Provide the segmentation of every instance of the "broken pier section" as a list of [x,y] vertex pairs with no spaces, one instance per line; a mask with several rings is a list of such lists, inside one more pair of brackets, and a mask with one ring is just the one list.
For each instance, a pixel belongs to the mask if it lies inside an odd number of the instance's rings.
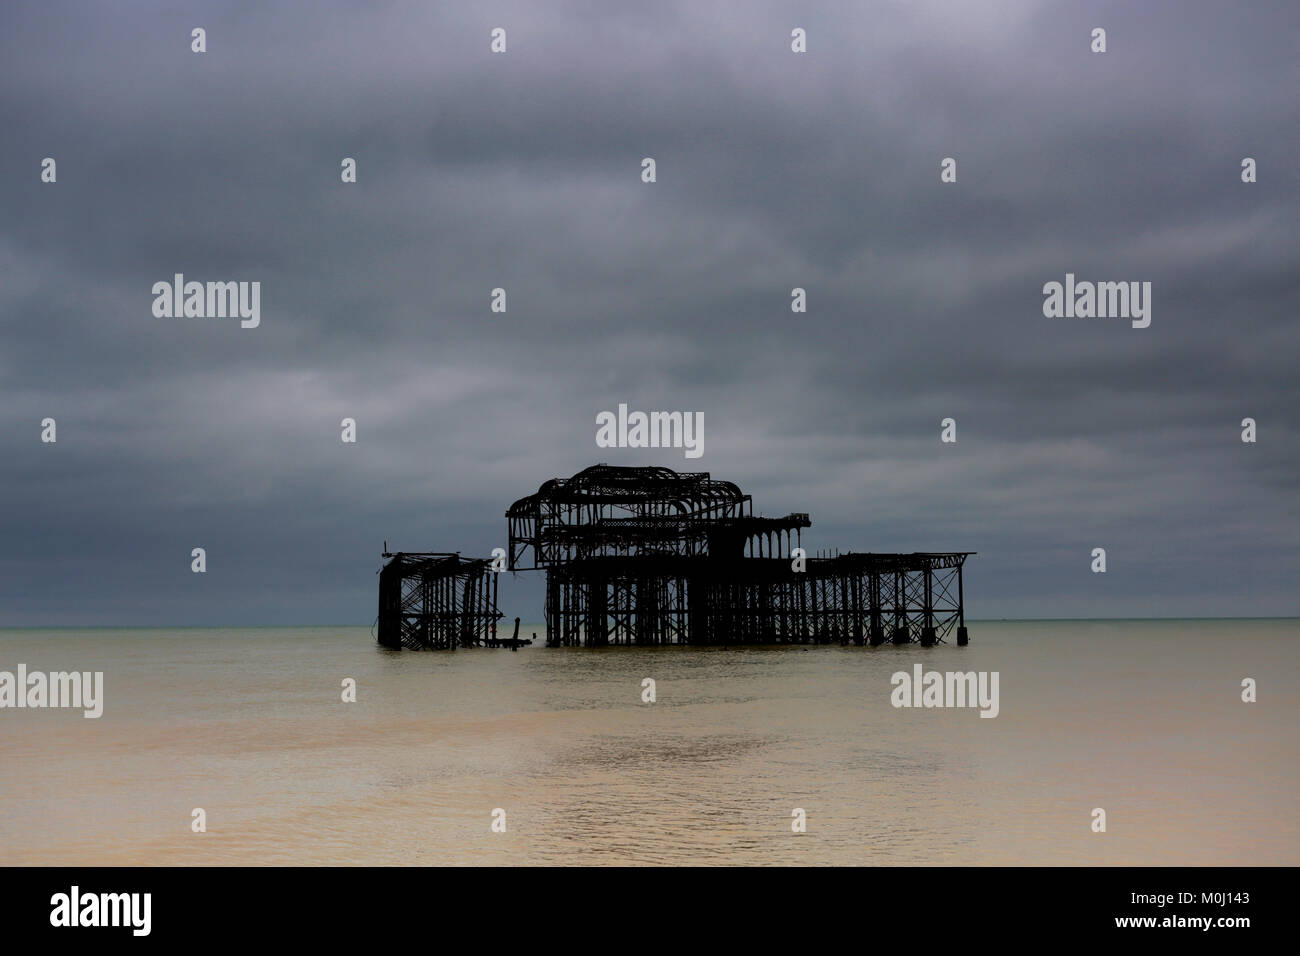
[[[619,467],[599,463],[569,478],[552,479],[508,508],[508,569],[546,571],[546,637],[549,646],[798,644],[829,643],[932,645],[955,633],[958,645],[967,644],[962,573],[969,552],[855,553],[810,558],[802,556],[801,531],[812,523],[804,512],[769,518],[753,514],[751,497],[731,482],[713,479],[708,473],[679,473],[663,467]],[[465,560],[456,555],[398,553],[380,574],[380,642],[392,647],[450,647],[491,642],[498,618],[495,575],[488,560]]]

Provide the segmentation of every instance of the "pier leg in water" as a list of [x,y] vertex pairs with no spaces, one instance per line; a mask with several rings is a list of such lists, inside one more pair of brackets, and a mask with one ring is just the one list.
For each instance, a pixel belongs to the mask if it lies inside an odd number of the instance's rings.
[[968,632],[964,622],[964,598],[962,568],[960,565],[957,570],[958,602],[957,600],[958,616],[957,641],[958,646],[967,646],[968,642]]

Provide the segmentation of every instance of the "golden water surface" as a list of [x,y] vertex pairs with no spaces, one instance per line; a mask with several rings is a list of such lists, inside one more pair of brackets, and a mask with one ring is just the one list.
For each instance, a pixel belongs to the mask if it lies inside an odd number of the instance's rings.
[[[365,628],[0,631],[0,669],[104,671],[105,708],[98,721],[68,710],[0,710],[0,864],[1123,864],[1300,864],[1297,812],[1299,621],[972,622],[971,646],[553,649],[392,652],[377,648]],[[903,709],[890,706],[891,675],[919,663],[927,669],[999,672],[1000,714],[989,720],[973,709]],[[1244,677],[1258,680],[1258,703],[1240,700]],[[1093,808],[1107,811],[1107,832],[1091,832]],[[341,701],[341,681],[357,680],[357,702]],[[207,833],[191,832],[192,809],[206,812]],[[642,703],[642,680],[656,680],[657,702]],[[807,832],[791,832],[794,809],[806,811]],[[497,808],[505,811],[506,832],[490,829]]]

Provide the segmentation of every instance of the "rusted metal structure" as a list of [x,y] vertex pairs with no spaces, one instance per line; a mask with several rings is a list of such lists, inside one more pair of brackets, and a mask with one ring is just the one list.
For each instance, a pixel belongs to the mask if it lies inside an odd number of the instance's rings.
[[542,569],[547,573],[545,613],[548,645],[828,643],[937,643],[956,630],[958,644],[966,644],[961,568],[970,552],[894,554],[850,553],[833,557],[795,559],[803,528],[811,526],[807,513],[773,518],[752,515],[752,500],[733,483],[712,479],[708,473],[678,473],[661,467],[618,467],[600,464],[567,479],[552,479],[508,509],[510,570]]
[[452,649],[483,644],[494,646],[504,643],[496,637],[496,623],[503,616],[497,609],[498,581],[488,560],[462,558],[459,553],[385,553],[383,557],[390,560],[380,571],[378,643],[393,649]]

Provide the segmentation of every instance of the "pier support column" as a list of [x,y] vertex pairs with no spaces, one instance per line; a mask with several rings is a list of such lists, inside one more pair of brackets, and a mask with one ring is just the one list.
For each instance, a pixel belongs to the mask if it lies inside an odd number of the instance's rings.
[[560,585],[556,573],[549,569],[545,572],[546,578],[545,618],[546,642],[548,647],[557,647],[561,645],[562,633],[560,597]]
[[586,626],[586,646],[604,647],[608,645],[608,606],[607,583],[605,579],[598,577],[588,579],[588,612]]
[[898,571],[894,572],[894,626],[892,636],[892,643],[896,645],[910,643],[910,635],[907,624],[906,609],[904,605],[906,591],[902,577],[905,572]]
[[959,564],[957,570],[958,592],[958,617],[957,640],[958,646],[968,646],[968,632],[964,622],[964,607],[962,574],[964,559],[963,564]]
[[379,644],[394,650],[401,650],[401,596],[400,557],[382,569],[380,574],[379,603],[377,622],[378,633],[377,638]]
[[860,575],[855,573],[850,584],[851,602],[850,606],[851,610],[850,615],[853,643],[857,646],[862,646],[865,642],[863,622],[861,593],[863,582]]
[[874,570],[869,573],[868,582],[869,610],[869,642],[871,646],[878,646],[884,642],[884,631],[881,618],[881,599],[880,576],[879,572]]
[[931,647],[935,642],[935,630],[933,623],[932,576],[932,568],[927,564],[924,573],[924,590],[923,621],[920,642],[923,647]]

